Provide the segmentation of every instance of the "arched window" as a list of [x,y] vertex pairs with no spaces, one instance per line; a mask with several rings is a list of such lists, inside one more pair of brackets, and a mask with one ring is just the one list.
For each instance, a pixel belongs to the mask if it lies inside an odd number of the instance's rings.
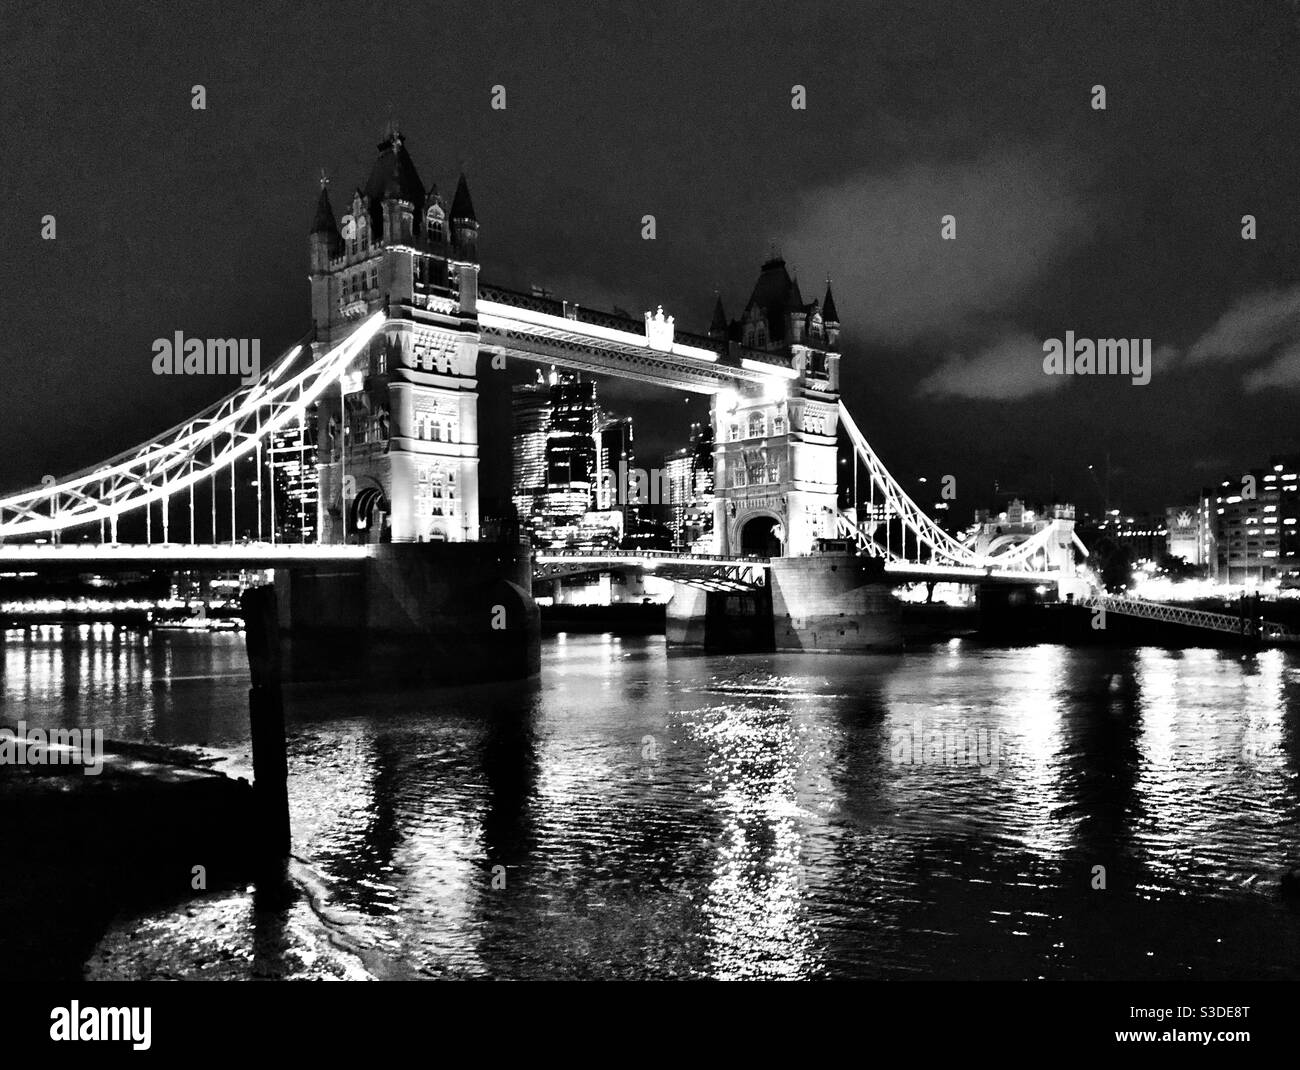
[[765,347],[768,343],[767,329],[765,325],[759,324],[755,331],[755,345],[758,347]]
[[740,430],[740,425],[737,423],[732,423],[729,427],[729,441],[739,441],[741,437]]
[[773,436],[783,435],[785,432],[785,422],[784,417],[778,414],[773,417],[772,432]]
[[443,240],[443,219],[441,211],[438,207],[434,206],[429,209],[426,219],[427,225],[427,236],[430,241],[439,241]]
[[747,437],[752,438],[764,437],[766,428],[766,424],[764,416],[761,411],[754,411],[749,415],[748,420]]

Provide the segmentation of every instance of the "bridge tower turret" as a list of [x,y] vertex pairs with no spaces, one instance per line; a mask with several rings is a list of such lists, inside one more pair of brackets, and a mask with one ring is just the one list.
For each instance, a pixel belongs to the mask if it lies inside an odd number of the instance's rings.
[[399,131],[390,124],[364,187],[358,188],[338,225],[323,190],[311,239],[311,291],[318,354],[348,335],[359,321],[379,310],[388,313],[385,327],[345,373],[340,390],[328,390],[318,404],[319,529],[322,542],[476,541],[479,534],[477,404],[477,223],[463,177],[451,215],[436,190],[424,187]]
[[[724,554],[757,553],[772,556],[798,556],[812,552],[819,538],[834,536],[838,494],[836,438],[838,427],[838,315],[828,287],[825,305],[815,300],[806,304],[782,257],[775,254],[764,264],[742,316],[726,326],[730,360],[768,374],[767,383],[715,395],[713,406],[715,453],[715,549]],[[711,335],[720,330],[717,320],[719,302]]]
[[730,334],[730,325],[725,313],[720,294],[716,298],[712,319],[708,332],[708,338],[720,341],[728,341]]
[[453,240],[464,260],[476,264],[478,260],[477,242],[478,238],[478,222],[474,210],[466,178],[463,172],[459,178],[451,209]]
[[827,343],[831,346],[838,345],[840,324],[831,288],[830,280],[828,277],[825,295],[820,310]]
[[478,223],[470,195],[466,178],[463,172],[459,178],[450,211],[452,246],[452,261],[455,265],[458,278],[458,292],[461,310],[468,314],[476,314],[477,302],[477,285],[479,265],[478,250]]
[[310,247],[310,267],[313,275],[323,273],[327,270],[330,259],[338,253],[341,240],[337,225],[336,219],[328,193],[328,179],[323,173],[320,182],[321,187],[309,239]]

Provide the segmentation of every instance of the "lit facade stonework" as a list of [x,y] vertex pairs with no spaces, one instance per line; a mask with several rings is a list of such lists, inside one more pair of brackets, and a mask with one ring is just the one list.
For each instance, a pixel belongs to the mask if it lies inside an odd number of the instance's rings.
[[[310,239],[310,281],[317,356],[343,340],[364,317],[383,311],[387,319],[381,332],[318,403],[319,537],[323,543],[360,542],[478,541],[478,366],[480,350],[491,360],[506,353],[501,325],[480,324],[478,224],[463,175],[450,205],[422,184],[398,131],[389,130],[364,188],[357,188],[337,218],[323,182]],[[805,302],[780,257],[766,262],[740,319],[726,321],[719,301],[705,349],[676,334],[673,318],[659,309],[644,316],[645,351],[627,356],[623,320],[596,313],[597,331],[616,332],[619,373],[638,377],[637,366],[678,377],[686,389],[726,380],[728,366],[743,372],[712,393],[713,511],[708,547],[719,554],[805,555],[836,534],[839,323],[829,285],[823,301]],[[597,461],[548,438],[546,495],[549,512],[591,495]],[[561,411],[586,409],[551,397],[551,437],[564,429]],[[570,356],[552,324],[541,317],[557,361]],[[535,310],[524,309],[513,295],[509,311],[531,331]],[[557,322],[579,320],[578,306],[561,305]],[[594,433],[584,425],[573,432],[585,444]],[[517,507],[524,491],[513,487]]]
[[773,370],[770,384],[716,394],[712,410],[715,460],[714,551],[723,554],[802,555],[812,552],[819,538],[832,538],[836,534],[839,373],[838,335],[840,326],[829,284],[823,301],[804,302],[782,259],[774,257],[765,263],[741,318],[728,322],[718,301],[709,336],[729,341],[734,359]]
[[361,318],[384,309],[389,317],[383,331],[353,363],[338,392],[330,391],[319,403],[319,529],[322,542],[475,541],[478,537],[477,328],[475,314],[478,269],[477,222],[463,175],[449,207],[435,189],[425,189],[398,132],[393,129],[381,145],[366,187],[355,190],[340,221],[336,220],[327,189],[322,187],[310,241],[314,350],[321,354],[344,337]]

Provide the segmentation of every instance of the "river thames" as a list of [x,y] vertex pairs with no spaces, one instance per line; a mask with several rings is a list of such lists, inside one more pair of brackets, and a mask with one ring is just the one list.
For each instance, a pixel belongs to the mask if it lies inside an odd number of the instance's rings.
[[[295,902],[265,907],[250,887],[212,891],[185,904],[114,922],[85,966],[88,978],[738,978],[1268,979],[1300,977],[1300,909],[1278,896],[1277,876],[1298,862],[1300,659],[1294,652],[983,646],[963,639],[884,656],[668,654],[663,638],[568,634],[544,640],[541,676],[529,682],[413,691],[301,690],[287,695]],[[240,634],[157,633],[147,638],[102,627],[11,631],[5,635],[2,723],[102,728],[107,737],[198,747],[223,756],[226,772],[250,776],[246,665]]]

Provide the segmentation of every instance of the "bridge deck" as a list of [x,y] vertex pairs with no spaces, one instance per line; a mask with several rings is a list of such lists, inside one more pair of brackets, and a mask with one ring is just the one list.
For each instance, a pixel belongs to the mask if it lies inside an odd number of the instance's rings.
[[[358,561],[373,555],[375,547],[365,545],[278,544],[252,542],[235,544],[166,544],[32,543],[0,545],[0,570],[34,566],[161,567],[273,568],[320,563]],[[757,556],[725,556],[649,550],[622,551],[546,550],[534,554],[534,563],[541,575],[560,576],[614,567],[637,567],[666,575],[692,572],[724,579],[729,587],[738,581],[742,587],[761,585],[771,560]],[[1056,582],[1060,574],[1027,572],[963,566],[933,565],[896,561],[885,564],[885,573],[901,582],[951,581],[956,582],[990,582],[1039,585]]]
[[[585,571],[623,566],[660,570],[670,566],[703,570],[709,567],[766,571],[770,566],[770,559],[756,556],[726,556],[684,553],[675,551],[540,551],[535,556],[535,563],[545,575],[576,574]],[[885,574],[902,582],[948,581],[961,583],[984,582],[1020,585],[1040,585],[1056,583],[1062,578],[1059,571],[1037,572],[989,567],[964,566],[890,561],[883,566]]]
[[36,565],[89,565],[109,567],[118,566],[140,566],[270,568],[301,564],[355,561],[370,556],[374,548],[362,545],[279,544],[260,543],[212,545],[197,544],[101,544],[80,543],[64,545],[44,544],[13,544],[0,546],[0,570]]
[[523,295],[500,287],[480,285],[476,310],[481,349],[501,351],[509,357],[631,379],[671,389],[713,394],[738,384],[763,384],[774,378],[793,378],[796,374],[788,362],[774,360],[772,354],[738,348],[734,355],[726,343],[679,333],[669,323],[663,339],[649,337],[647,324],[626,317],[587,310],[566,302]]

